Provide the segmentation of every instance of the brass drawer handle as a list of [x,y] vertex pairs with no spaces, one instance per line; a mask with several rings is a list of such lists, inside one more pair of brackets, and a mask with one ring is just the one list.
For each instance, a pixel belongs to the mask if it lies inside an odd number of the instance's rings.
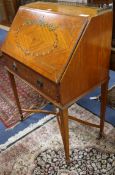
[[17,66],[15,62],[13,64],[13,70],[16,71],[17,71]]
[[37,85],[39,88],[43,88],[43,80],[39,79],[37,81]]

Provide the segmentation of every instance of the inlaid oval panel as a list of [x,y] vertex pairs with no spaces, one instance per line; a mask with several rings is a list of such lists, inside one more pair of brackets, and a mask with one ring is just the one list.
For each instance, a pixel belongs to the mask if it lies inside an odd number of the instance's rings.
[[16,35],[16,41],[17,47],[18,47],[26,54],[33,56],[43,56],[50,53],[57,47],[58,43],[58,38],[53,25],[50,25],[46,23],[40,24],[42,25],[35,24],[31,24],[33,22],[30,22],[30,24],[25,24],[25,23],[21,26],[18,29]]

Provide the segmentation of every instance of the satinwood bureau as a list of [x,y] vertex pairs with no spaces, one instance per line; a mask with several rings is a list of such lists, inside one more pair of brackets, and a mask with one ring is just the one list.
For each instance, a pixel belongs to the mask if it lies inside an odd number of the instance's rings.
[[[109,66],[111,46],[112,24],[112,9],[102,9],[94,7],[80,6],[69,6],[53,3],[47,3],[37,2],[20,7],[10,29],[7,37],[2,47],[2,51],[5,56],[6,66],[9,76],[19,112],[22,120],[23,120],[23,115],[22,111],[26,111],[50,113],[56,114],[60,129],[65,150],[66,160],[69,160],[69,135],[68,120],[71,119],[90,126],[100,128],[100,137],[103,133],[104,123],[106,103],[107,88],[109,73]],[[101,85],[101,102],[100,125],[89,123],[68,115],[68,107],[74,103],[74,102],[93,89]],[[44,97],[54,104],[55,107],[59,109],[58,112],[54,112],[42,110],[22,109],[21,108],[17,92],[14,76],[18,76],[26,82],[39,93]]]

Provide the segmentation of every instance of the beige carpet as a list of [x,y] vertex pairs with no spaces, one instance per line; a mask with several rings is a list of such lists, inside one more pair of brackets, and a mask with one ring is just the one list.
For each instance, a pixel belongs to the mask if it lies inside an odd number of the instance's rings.
[[[80,125],[80,124],[70,121],[69,125],[70,131],[70,140],[71,160],[69,165],[66,164],[63,150],[63,146],[62,141],[57,123],[56,118],[55,118],[50,121],[41,127],[22,139],[0,154],[0,175],[50,175],[109,175],[114,175],[115,165],[115,128],[109,124],[105,122],[105,138],[98,140],[98,135],[99,131],[98,129]],[[75,103],[69,110],[72,115],[77,115],[79,118],[87,120],[94,123],[99,123],[99,118],[88,111],[80,107]]]

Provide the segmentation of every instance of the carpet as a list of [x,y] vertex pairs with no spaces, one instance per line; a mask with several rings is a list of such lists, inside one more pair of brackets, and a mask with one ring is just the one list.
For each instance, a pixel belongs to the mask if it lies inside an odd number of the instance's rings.
[[[105,122],[105,136],[102,140],[98,140],[99,129],[81,125],[73,121],[69,121],[70,137],[70,164],[66,164],[65,159],[62,141],[57,122],[55,117],[48,122],[41,127],[36,130],[14,144],[10,147],[4,151],[0,153],[0,175],[115,175],[115,128],[111,125]],[[91,122],[98,123],[100,119],[88,111],[74,103],[69,110],[69,114],[78,116],[81,118]]]
[[109,89],[108,92],[107,99],[107,103],[111,108],[115,110],[115,85]]
[[[96,88],[96,89],[85,96],[81,99],[77,101],[77,104],[83,107],[93,113],[98,116],[100,116],[100,100],[99,102],[98,98],[100,94],[100,88]],[[108,106],[106,108],[106,115],[105,120],[114,126],[115,126],[115,109],[111,107],[113,107],[112,105],[110,108],[110,103],[111,103],[109,99],[109,95],[110,95],[112,94],[108,93]],[[110,71],[109,89],[111,89],[114,85],[115,87],[115,71]],[[115,93],[115,91],[113,92]],[[113,95],[115,96],[115,94]],[[112,98],[114,98],[113,96]]]
[[[8,30],[8,28],[3,26],[4,25],[0,25],[0,48],[1,48],[3,42],[7,34]],[[2,56],[2,53],[0,49],[0,57]]]
[[[5,63],[4,62],[4,58],[3,58],[1,59],[0,60],[0,119],[4,124],[7,128],[9,128],[15,126],[19,121],[20,123],[20,116],[16,106],[15,101],[11,87],[9,79],[6,71],[4,67]],[[22,108],[43,108],[48,102],[31,88],[21,80],[19,78],[15,77],[18,91],[19,95],[19,97]],[[30,114],[27,113],[24,113],[25,118],[26,117]]]
[[7,30],[1,29],[1,25],[0,27],[0,43],[2,44],[6,36],[8,31]]

